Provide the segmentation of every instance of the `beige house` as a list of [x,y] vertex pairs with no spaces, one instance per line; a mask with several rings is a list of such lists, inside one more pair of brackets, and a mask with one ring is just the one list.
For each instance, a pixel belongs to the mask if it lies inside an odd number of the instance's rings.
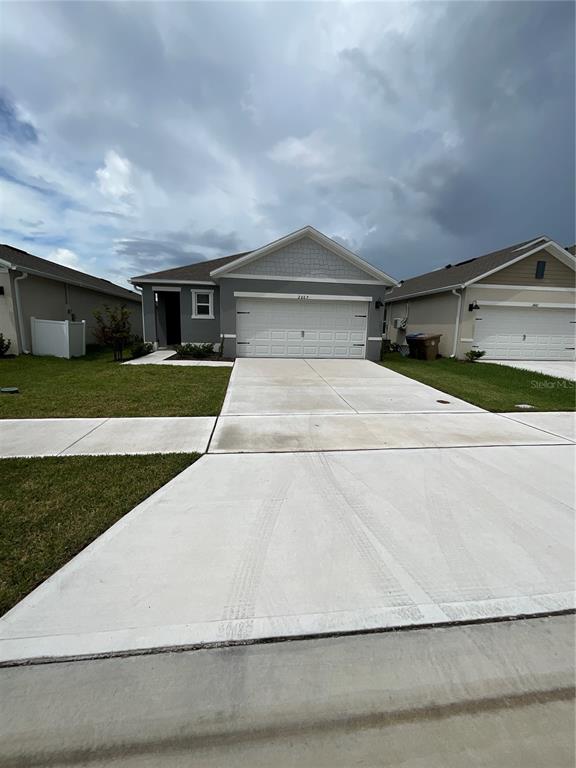
[[540,237],[482,256],[438,269],[405,281],[386,294],[385,337],[393,343],[405,344],[406,334],[417,332],[441,334],[440,354],[446,357],[463,357],[468,350],[485,350],[487,359],[532,360],[574,360],[576,323],[575,288],[576,259],[573,254],[574,247],[567,249],[546,237]]
[[130,318],[134,334],[142,335],[142,320],[141,295],[107,281],[38,257],[8,245],[0,244],[0,332],[11,341],[10,354],[33,352],[31,336],[31,317],[46,320],[74,320],[86,322],[86,343],[95,343],[93,333],[95,325],[93,311],[106,305],[115,306],[125,305],[133,312]]

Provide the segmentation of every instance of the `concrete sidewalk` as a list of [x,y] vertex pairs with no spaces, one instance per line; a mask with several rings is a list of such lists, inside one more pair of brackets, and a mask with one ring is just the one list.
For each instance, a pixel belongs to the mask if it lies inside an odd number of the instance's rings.
[[42,657],[56,658],[220,642],[364,630],[557,611],[574,607],[574,445],[539,446],[205,456],[135,508],[0,619],[0,659],[4,661]]
[[224,416],[219,418],[209,448],[209,453],[250,453],[304,451],[331,451],[403,448],[497,446],[564,444],[575,441],[573,413],[532,415],[547,417],[555,415],[555,419],[516,419],[516,413],[508,418],[480,411],[471,413],[422,413],[310,415],[243,416]]
[[40,456],[104,455],[206,452],[216,417],[153,418],[66,419],[14,419],[0,420],[0,458]]
[[222,367],[233,367],[234,363],[230,361],[212,360],[171,360],[175,353],[173,349],[168,350],[158,350],[142,357],[126,361],[121,364],[134,366],[147,365],[187,366]]
[[481,363],[493,364],[516,368],[528,371],[536,372],[548,375],[553,377],[562,378],[574,381],[576,380],[576,362],[572,361],[548,361],[544,360],[540,361],[516,360],[480,360]]

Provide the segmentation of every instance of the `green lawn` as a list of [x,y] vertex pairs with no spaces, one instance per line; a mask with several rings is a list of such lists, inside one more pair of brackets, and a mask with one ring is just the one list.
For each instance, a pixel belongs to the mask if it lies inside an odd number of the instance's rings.
[[168,454],[148,456],[113,456],[59,457],[0,460],[0,616],[135,506],[197,459],[198,454]]
[[50,357],[23,356],[0,360],[0,387],[17,386],[20,394],[0,394],[0,418],[94,417],[179,416],[213,416],[219,414],[232,368],[225,367],[185,367],[154,365],[124,366],[113,362],[111,350],[94,352],[82,358],[68,360]]
[[517,412],[516,404],[529,404],[539,411],[569,411],[576,410],[576,382],[556,378],[537,373],[504,366],[479,363],[471,363],[441,358],[432,362],[400,357],[397,353],[384,356],[382,365],[402,374],[480,407],[493,412]]

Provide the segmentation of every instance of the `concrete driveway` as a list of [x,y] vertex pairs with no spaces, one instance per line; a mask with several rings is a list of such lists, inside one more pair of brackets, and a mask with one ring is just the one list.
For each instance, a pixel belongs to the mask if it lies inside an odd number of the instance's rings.
[[234,366],[221,416],[238,415],[317,414],[457,412],[481,411],[477,407],[371,362],[362,360],[239,359]]
[[[286,766],[413,765],[458,768],[464,759],[492,768],[573,764],[573,616],[558,615],[574,608],[574,473],[576,451],[573,414],[491,414],[366,361],[241,360],[236,365],[224,407],[206,455],[125,516],[0,620],[0,699],[11,703],[0,711],[0,728],[6,736],[0,755],[11,764],[186,765]],[[63,433],[61,442],[91,438]],[[530,619],[475,624],[523,616]]]
[[572,380],[576,380],[576,362],[572,361],[547,361],[491,360],[482,360],[483,363],[502,365],[545,374],[551,376]]
[[434,448],[356,452],[210,455],[204,457],[133,510],[0,620],[0,660],[77,656],[153,648],[329,633],[565,610],[573,606],[573,572],[574,444],[513,447]]

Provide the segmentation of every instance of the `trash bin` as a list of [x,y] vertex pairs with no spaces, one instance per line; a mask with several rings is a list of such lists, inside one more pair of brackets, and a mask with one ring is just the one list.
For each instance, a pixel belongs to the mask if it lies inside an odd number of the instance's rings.
[[418,333],[406,334],[406,340],[410,350],[410,357],[425,360],[432,361],[436,359],[438,355],[438,348],[441,335]]

